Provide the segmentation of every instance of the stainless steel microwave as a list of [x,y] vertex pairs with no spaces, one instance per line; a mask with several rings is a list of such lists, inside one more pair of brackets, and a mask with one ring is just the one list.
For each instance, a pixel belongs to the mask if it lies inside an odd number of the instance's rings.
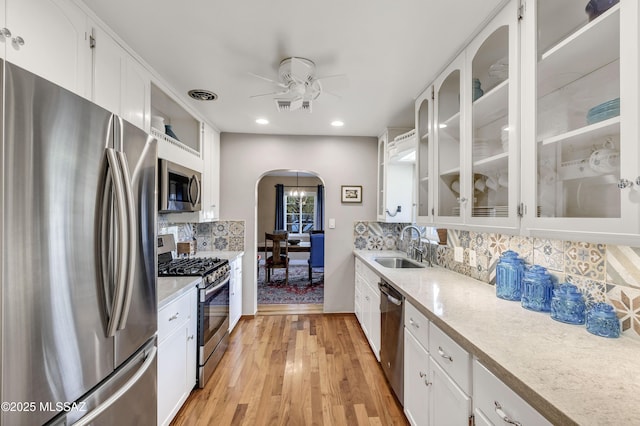
[[158,180],[159,188],[159,212],[163,213],[180,212],[193,212],[200,211],[201,207],[201,173],[164,159],[159,159],[159,176]]

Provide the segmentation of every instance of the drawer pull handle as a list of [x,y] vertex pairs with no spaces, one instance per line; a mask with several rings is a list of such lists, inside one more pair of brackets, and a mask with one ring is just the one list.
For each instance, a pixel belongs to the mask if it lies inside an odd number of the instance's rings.
[[517,426],[522,426],[522,423],[519,422],[511,419],[502,409],[501,405],[498,401],[494,401],[495,407],[495,409],[494,407],[496,413],[505,423]]
[[442,348],[442,347],[439,346],[438,348],[438,352],[441,357],[451,362],[453,362],[453,358],[449,355],[446,354]]
[[410,324],[416,328],[418,329],[419,328],[419,324],[412,319],[414,318],[410,318]]
[[172,321],[178,319],[179,315],[179,312],[178,312],[172,316],[168,319],[168,321]]

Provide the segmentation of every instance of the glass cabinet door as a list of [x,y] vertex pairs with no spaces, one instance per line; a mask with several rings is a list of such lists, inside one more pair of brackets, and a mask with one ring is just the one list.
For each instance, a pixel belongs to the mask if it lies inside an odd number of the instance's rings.
[[581,5],[551,0],[538,0],[537,5],[537,105],[536,151],[537,157],[537,194],[536,215],[541,217],[594,218],[619,218],[621,213],[620,192],[616,185],[620,177],[620,21],[619,4],[599,16],[590,18]]
[[434,90],[432,85],[416,100],[416,134],[418,139],[416,160],[417,180],[416,186],[417,190],[417,221],[420,223],[427,223],[432,221],[431,191],[430,184],[431,155],[432,141],[434,137],[432,129],[433,119],[433,104]]
[[[496,16],[469,46],[467,50],[467,65],[472,72],[467,77],[471,94],[470,129],[471,134],[470,143],[471,172],[467,177],[469,188],[471,210],[466,214],[472,217],[470,222],[482,223],[497,221],[500,226],[511,225],[517,227],[518,170],[519,152],[518,148],[517,113],[519,68],[517,58],[517,2],[512,1]],[[504,218],[512,218],[506,222]]]
[[461,117],[461,96],[464,97],[461,91],[462,77],[462,71],[464,55],[460,55],[435,83],[435,100],[436,108],[435,112],[436,154],[436,169],[438,174],[436,215],[444,222],[460,222],[461,214],[461,208],[465,202],[463,182],[461,178],[461,133],[460,129]]

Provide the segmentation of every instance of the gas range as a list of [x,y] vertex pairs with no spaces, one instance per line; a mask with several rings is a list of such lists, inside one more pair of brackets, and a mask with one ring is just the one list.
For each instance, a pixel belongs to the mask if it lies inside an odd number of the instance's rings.
[[230,273],[230,269],[228,260],[215,257],[209,257],[197,258],[193,257],[187,258],[173,258],[172,250],[175,250],[175,240],[172,234],[158,236],[158,277],[179,276],[199,276],[203,277],[203,286],[217,283],[227,278]]

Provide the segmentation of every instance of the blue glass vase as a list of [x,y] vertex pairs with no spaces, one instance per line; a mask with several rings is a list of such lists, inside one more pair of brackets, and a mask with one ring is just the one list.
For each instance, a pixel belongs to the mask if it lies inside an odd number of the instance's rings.
[[551,303],[551,318],[558,321],[570,324],[585,324],[585,315],[586,305],[582,294],[575,285],[567,283],[563,283],[553,290],[553,295]]
[[496,296],[505,300],[516,301],[521,300],[522,292],[522,279],[524,271],[524,261],[518,257],[517,253],[508,249],[502,255],[496,267]]
[[620,323],[613,306],[606,303],[596,303],[587,311],[586,322],[586,327],[589,332],[595,335],[604,337],[615,338],[619,337],[620,333]]
[[538,265],[533,265],[524,272],[522,283],[522,294],[521,303],[524,308],[540,312],[549,312],[551,309],[551,304],[553,288],[551,277],[547,272],[547,269]]

